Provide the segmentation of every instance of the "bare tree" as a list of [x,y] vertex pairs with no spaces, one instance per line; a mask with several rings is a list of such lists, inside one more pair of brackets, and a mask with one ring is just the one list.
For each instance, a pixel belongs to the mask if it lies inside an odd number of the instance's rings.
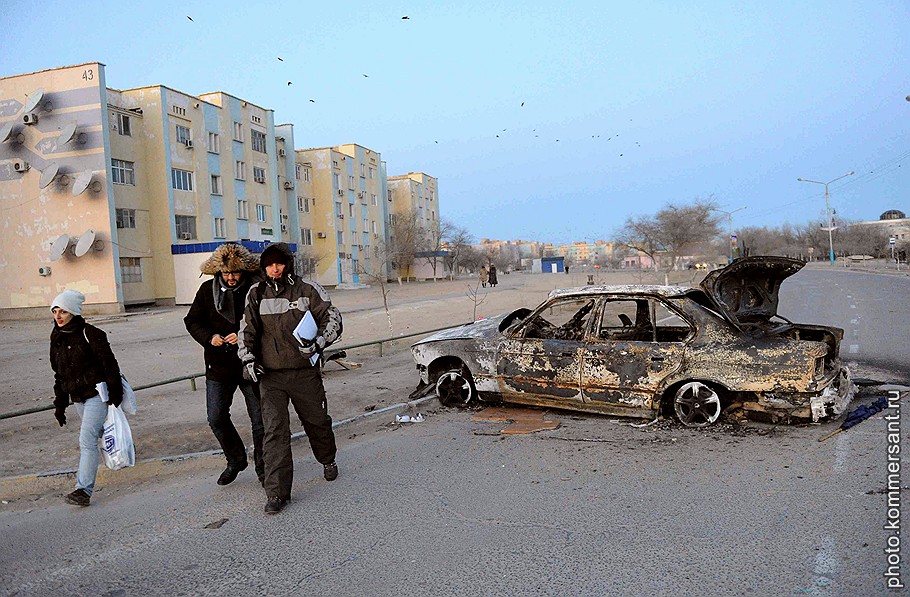
[[372,284],[378,285],[380,288],[384,309],[387,317],[387,322],[390,333],[394,331],[388,301],[388,297],[390,293],[390,288],[388,282],[388,269],[394,262],[395,257],[388,244],[382,241],[373,247],[373,254],[369,260],[360,260],[359,270],[355,272]]
[[647,255],[654,261],[656,271],[658,251],[662,251],[668,257],[664,261],[664,282],[669,284],[669,272],[678,266],[679,258],[698,244],[710,241],[718,234],[718,218],[710,213],[717,205],[712,198],[695,200],[692,204],[682,205],[670,203],[653,217],[646,216],[630,217],[618,236],[622,243]]
[[473,302],[473,312],[472,321],[477,321],[477,307],[484,302],[487,297],[485,293],[481,299],[480,294],[480,280],[478,277],[478,280],[474,287],[468,286],[466,294]]
[[317,266],[321,259],[315,255],[311,248],[299,245],[295,257],[295,271],[303,277],[310,278],[315,278]]
[[427,230],[421,229],[418,238],[418,246],[419,252],[428,265],[432,267],[433,273],[433,280],[437,282],[437,270],[438,266],[442,261],[443,267],[445,264],[443,258],[443,251],[445,244],[445,239],[449,232],[449,228],[453,225],[444,220],[439,223],[439,230]]
[[452,279],[457,273],[459,268],[463,266],[462,259],[467,249],[469,249],[473,239],[472,235],[464,228],[455,224],[450,221],[443,220],[440,230],[448,255],[446,257],[446,266],[449,268]]
[[410,208],[407,212],[396,214],[392,214],[390,218],[390,239],[385,248],[384,252],[392,268],[398,272],[399,283],[403,274],[409,280],[421,240],[421,235],[416,211]]

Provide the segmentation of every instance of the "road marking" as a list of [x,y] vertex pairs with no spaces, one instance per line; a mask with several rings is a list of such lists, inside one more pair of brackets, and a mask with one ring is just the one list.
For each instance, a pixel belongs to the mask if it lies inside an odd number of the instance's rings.
[[851,309],[855,309],[856,307],[856,305],[855,304],[851,304],[850,307]]
[[849,353],[851,354],[855,354],[859,352],[859,345],[855,344],[851,344],[849,347]]
[[851,319],[850,323],[855,325],[859,323],[858,319]]
[[836,545],[834,539],[830,536],[824,536],[821,541],[815,559],[813,570],[813,574],[808,589],[803,590],[806,594],[815,595],[829,595],[833,594],[833,579],[839,568],[839,563],[837,559],[835,551]]
[[835,444],[835,460],[833,464],[833,471],[838,474],[846,472],[846,466],[848,462],[850,438],[849,434],[842,433],[837,436]]

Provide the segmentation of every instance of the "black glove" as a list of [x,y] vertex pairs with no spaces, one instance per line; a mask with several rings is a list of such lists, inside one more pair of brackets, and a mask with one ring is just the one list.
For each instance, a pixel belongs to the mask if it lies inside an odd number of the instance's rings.
[[62,407],[56,407],[55,410],[54,415],[60,427],[62,427],[66,425],[65,407],[61,408]]
[[298,349],[302,355],[308,357],[316,352],[320,352],[324,349],[326,344],[323,336],[318,336],[309,343],[298,347]]
[[255,383],[259,381],[259,378],[264,372],[263,368],[254,361],[246,362],[242,370],[242,375],[245,380]]

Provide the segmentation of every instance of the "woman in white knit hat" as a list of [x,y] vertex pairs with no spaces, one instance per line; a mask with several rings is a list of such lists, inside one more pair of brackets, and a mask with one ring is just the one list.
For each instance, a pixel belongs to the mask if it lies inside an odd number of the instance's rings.
[[[109,403],[118,407],[122,400],[122,389],[119,366],[108,341],[105,332],[85,322],[81,314],[85,296],[77,290],[65,290],[53,300],[51,307],[55,323],[50,339],[50,362],[55,374],[54,392],[55,417],[62,428],[67,422],[65,411],[69,404],[74,404],[81,419],[79,440],[80,458],[75,490],[65,496],[65,502],[80,506],[89,506],[99,463],[98,441],[102,436]],[[104,403],[95,386],[101,382],[107,382],[109,401]]]

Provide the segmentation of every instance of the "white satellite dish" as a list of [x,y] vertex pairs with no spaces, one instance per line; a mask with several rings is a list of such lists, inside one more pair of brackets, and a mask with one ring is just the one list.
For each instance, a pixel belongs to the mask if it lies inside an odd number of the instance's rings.
[[13,122],[7,122],[0,126],[0,144],[9,141],[15,141],[21,143],[21,135],[16,132]]
[[69,247],[71,240],[70,236],[66,234],[62,234],[51,244],[51,260],[54,261],[62,257]]
[[89,229],[79,237],[75,247],[74,253],[76,257],[80,257],[86,254],[92,247],[95,241],[95,233],[93,229]]
[[93,172],[89,170],[81,173],[77,176],[74,182],[72,192],[73,196],[77,196],[86,190],[91,182]]
[[37,88],[33,93],[29,95],[29,98],[25,105],[24,110],[25,113],[30,113],[34,111],[42,100],[44,96],[44,92],[43,88]]
[[64,126],[58,139],[58,146],[66,144],[76,139],[79,143],[84,143],[84,135],[80,133],[77,135],[77,129],[78,125],[75,120],[68,125]]
[[50,162],[45,169],[41,170],[41,173],[39,183],[40,188],[44,189],[50,185],[56,177],[59,171],[59,165],[55,162]]

